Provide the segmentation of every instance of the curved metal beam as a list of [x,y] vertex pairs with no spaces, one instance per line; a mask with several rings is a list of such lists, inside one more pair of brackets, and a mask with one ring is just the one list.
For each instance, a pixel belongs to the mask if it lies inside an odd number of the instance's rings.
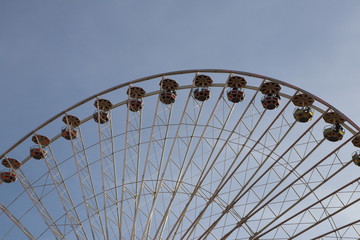
[[158,74],[136,79],[125,83],[114,86],[91,96],[79,102],[57,114],[43,123],[27,134],[19,140],[12,146],[2,154],[1,153],[0,158],[2,158],[8,153],[31,136],[40,129],[45,126],[52,122],[59,117],[81,105],[102,95],[129,85],[164,76],[180,75],[185,74],[200,72],[215,73],[232,73],[245,76],[253,77],[266,80],[272,81],[307,94],[313,98],[317,101],[332,109],[340,115],[355,128],[360,132],[360,127],[356,125],[356,124],[334,107],[325,101],[318,97],[304,90],[293,85],[277,79],[258,74],[248,72],[231,70],[219,69],[195,69],[191,70],[185,70],[175,71]]
[[26,229],[24,225],[22,225],[18,219],[2,204],[0,202],[0,210],[2,210],[16,225],[30,240],[36,240],[36,238]]

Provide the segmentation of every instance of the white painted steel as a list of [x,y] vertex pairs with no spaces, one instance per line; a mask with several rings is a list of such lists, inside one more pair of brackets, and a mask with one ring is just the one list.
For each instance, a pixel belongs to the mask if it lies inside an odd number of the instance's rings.
[[[256,74],[238,71],[211,69],[198,69],[159,74],[124,83],[96,94],[78,103],[53,117],[32,131],[3,153],[1,157],[14,155],[21,156],[22,168],[17,171],[19,183],[1,184],[1,188],[10,198],[1,199],[0,209],[14,224],[5,221],[3,225],[10,228],[0,232],[0,239],[19,238],[17,230],[29,239],[127,239],[243,239],[356,239],[360,237],[359,217],[355,214],[360,208],[359,168],[352,163],[351,154],[356,149],[350,142],[359,132],[359,127],[331,105],[308,92],[283,81]],[[346,132],[343,141],[332,143],[323,138],[322,129],[326,125],[321,116],[331,111],[338,112],[346,121],[344,125]],[[301,123],[295,121],[292,114],[295,107],[290,100],[298,93],[305,93],[316,100],[312,107],[315,114],[311,122]],[[260,86],[269,80],[281,85],[280,95],[282,99],[280,107],[274,110],[265,110],[260,103],[261,96]],[[45,148],[48,152],[46,159],[38,161],[31,159],[28,154],[29,140],[36,131],[52,139],[51,145]],[[245,77],[248,84],[243,88],[247,97],[244,101],[236,104],[228,101],[226,94],[228,77],[234,75]],[[199,74],[209,75],[213,80],[211,98],[203,103],[193,98],[193,80]],[[59,120],[67,113],[81,118],[81,124],[77,129],[79,136],[66,141],[59,133],[54,135],[54,128],[62,129]],[[166,105],[160,102],[158,96],[161,91],[160,80],[170,77],[179,83],[175,104]],[[128,98],[126,91],[130,86],[141,87],[146,91],[143,109],[138,112],[131,112],[126,105]],[[114,103],[109,113],[110,119],[107,123],[93,122],[93,101],[100,98],[107,99]],[[30,216],[42,219],[35,226]]]

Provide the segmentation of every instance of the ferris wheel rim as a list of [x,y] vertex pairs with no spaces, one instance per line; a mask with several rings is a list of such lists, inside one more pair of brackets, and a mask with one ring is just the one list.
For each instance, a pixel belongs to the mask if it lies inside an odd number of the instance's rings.
[[[257,79],[255,80],[259,80],[263,82],[262,83],[268,82],[277,83],[287,87],[294,91],[294,95],[288,94],[284,90],[284,93],[278,93],[281,97],[285,96],[285,97],[288,101],[281,110],[275,118],[274,121],[277,119],[280,119],[280,115],[282,110],[284,109],[288,109],[289,104],[291,103],[292,97],[296,96],[300,92],[306,94],[307,94],[312,97],[318,102],[322,104],[322,106],[318,108],[318,105],[314,106],[311,106],[313,109],[320,113],[321,116],[316,119],[313,124],[317,124],[315,122],[319,121],[323,116],[323,114],[329,111],[338,113],[354,128],[351,128],[352,137],[356,136],[358,133],[359,127],[358,129],[357,125],[353,124],[350,119],[346,117],[346,116],[329,104],[316,96],[302,89],[287,83],[283,82],[279,80],[267,77],[261,75],[244,72],[227,70],[211,69],[197,69],[195,70],[187,70],[171,72],[154,75],[142,78],[137,79],[133,81],[130,81],[126,83],[118,85],[114,87],[110,88],[83,100],[69,108],[51,118],[31,132],[26,136],[24,137],[25,139],[29,137],[36,132],[44,127],[48,124],[62,116],[63,114],[67,115],[67,112],[77,108],[78,107],[96,98],[99,99],[99,97],[107,93],[109,93],[118,89],[122,88],[126,88],[126,86],[128,86],[132,84],[143,82],[148,80],[152,80],[156,81],[158,79],[157,78],[185,74],[191,74],[195,73],[195,76],[199,76],[196,74],[203,73],[215,73],[230,74],[229,77],[233,74],[252,77]],[[218,92],[222,89],[219,99],[221,98],[225,102],[227,102],[226,97],[223,96],[224,90],[228,87],[226,83],[216,83],[212,85],[214,88],[218,88],[217,90]],[[143,97],[148,97],[152,96],[157,99],[157,104],[159,104],[159,98],[155,95],[160,94],[161,90],[154,90],[156,91],[151,90],[153,91],[149,93],[145,96]],[[192,96],[194,86],[192,85],[183,85],[179,88],[182,89],[190,89],[189,93],[189,97]],[[258,85],[249,85],[243,88],[247,89],[252,90],[258,93],[260,88]],[[120,106],[125,105],[125,108],[127,108],[125,104],[127,103],[127,100],[114,104],[114,108],[116,108]],[[81,120],[81,124],[86,122],[95,117],[94,115],[89,115],[91,116],[86,117]],[[140,132],[146,128],[141,127],[140,123],[140,127],[135,130]],[[95,194],[92,196],[96,197],[103,194],[105,192],[98,192],[95,196]],[[99,145],[101,149],[101,140],[98,140],[100,141],[94,144],[94,145],[98,146]],[[86,199],[82,202],[78,203],[78,205],[85,205],[86,203]],[[148,144],[149,142],[139,140],[139,143],[144,144]],[[221,129],[228,131],[230,131],[225,129],[225,125],[219,125]],[[260,143],[258,143],[262,137],[262,135],[255,144],[255,145],[260,144],[258,145],[263,145]],[[121,184],[115,188],[120,190],[120,188],[125,185]],[[93,163],[98,163],[103,160],[102,158],[97,160]],[[256,94],[255,94],[249,104],[254,102],[254,101]],[[259,209],[260,209],[264,208],[260,201]],[[140,185],[141,182],[137,180],[137,181],[133,182]],[[207,122],[204,126],[208,127],[208,126],[212,127]],[[58,139],[60,135],[59,133],[57,136],[52,139]],[[142,111],[140,111],[140,121],[142,118]],[[251,136],[247,136],[247,139],[251,141]],[[87,221],[91,218],[89,217],[85,219],[82,221]],[[194,126],[202,126],[196,123],[194,123]],[[21,142],[17,143],[19,144],[13,146],[15,149]],[[116,136],[112,136],[110,141],[114,141],[112,140]],[[261,114],[265,114],[266,110],[265,111],[261,111]],[[76,175],[75,174],[74,172],[74,175],[69,176],[69,178],[71,178]],[[126,130],[125,134],[126,134],[132,131],[130,131]],[[57,187],[52,189],[52,191],[57,190]],[[180,123],[178,124],[173,124],[177,126],[181,125],[181,123]],[[69,213],[67,212],[60,218],[64,217],[66,216],[64,215]],[[225,140],[226,143],[230,142],[231,144],[231,141]],[[154,123],[153,125],[148,127],[149,128],[154,127]],[[253,215],[251,211],[247,214]],[[350,125],[348,125],[344,124],[345,128]],[[347,143],[351,140],[349,139],[345,142]],[[127,201],[125,197],[122,201]],[[171,105],[169,109],[171,108],[172,110],[173,105]],[[162,126],[166,126],[170,124],[165,124]],[[170,138],[166,138],[166,137],[163,139],[172,139]],[[269,196],[267,195],[266,194],[265,199]],[[308,132],[308,130],[307,129],[304,133]],[[129,120],[127,116],[127,118],[127,123]],[[100,136],[100,129],[99,131],[99,138]],[[279,146],[280,142],[276,144]],[[283,153],[285,154],[288,150],[287,150]],[[270,155],[269,156],[269,158],[273,158]],[[101,211],[106,211],[106,207],[105,209]],[[214,112],[216,108],[217,107],[214,107]],[[184,113],[186,109],[187,108],[184,108]],[[157,113],[157,110],[155,110],[155,113]],[[127,111],[127,114],[129,114],[129,111]],[[190,138],[193,138],[192,134]],[[295,140],[294,144],[295,144],[297,140]],[[245,193],[247,193],[248,189],[247,189]],[[76,210],[76,207],[74,207],[74,210]],[[58,220],[55,220],[56,224]],[[316,194],[313,196],[317,197]],[[170,111],[170,116],[171,114],[171,109]],[[3,156],[6,154],[4,152]],[[187,107],[188,103],[186,103]],[[95,118],[95,122],[97,122]],[[270,126],[272,123],[268,125]],[[214,124],[214,128],[215,130],[215,126]],[[131,146],[129,143],[129,147]],[[247,147],[245,143],[244,146],[246,146]],[[295,169],[295,173],[297,173],[296,171]],[[177,232],[177,228],[175,231]],[[169,105],[165,105],[168,106],[169,108]],[[346,163],[349,164],[350,162]],[[126,184],[130,184],[130,181],[129,183]],[[215,200],[214,203],[216,203]],[[201,105],[202,107],[202,102]],[[111,121],[111,116],[110,119]],[[119,150],[122,151],[124,150]],[[66,180],[68,179],[63,179]],[[212,230],[211,228],[210,231]]]
[[344,114],[332,105],[315,95],[303,89],[291,84],[278,79],[250,72],[234,70],[220,69],[190,69],[188,70],[182,70],[166,72],[147,76],[145,77],[138,78],[134,80],[119,84],[94,94],[89,97],[82,100],[62,111],[50,118],[28,133],[21,138],[4,152],[0,155],[0,159],[1,159],[23,142],[38,131],[55,120],[61,116],[83,104],[88,102],[100,96],[105,94],[127,86],[133,84],[143,82],[151,79],[158,78],[164,76],[168,76],[188,74],[195,73],[221,73],[228,74],[232,73],[240,75],[262,79],[274,82],[296,90],[301,92],[307,94],[333,111],[337,113],[347,121],[352,126],[360,133],[360,127]]

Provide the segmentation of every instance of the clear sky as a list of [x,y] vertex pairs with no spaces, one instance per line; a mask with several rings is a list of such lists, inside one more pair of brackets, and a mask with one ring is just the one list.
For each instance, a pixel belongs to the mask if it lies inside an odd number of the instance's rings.
[[303,1],[275,0],[249,1],[239,0],[217,1],[159,1],[109,0],[105,1],[81,0],[46,1],[36,0],[2,0],[0,4],[0,75],[2,100],[0,104],[2,115],[0,119],[2,134],[0,142],[0,152],[12,145],[15,141],[47,119],[78,101],[106,88],[147,75],[176,70],[202,68],[221,68],[253,72],[287,81],[320,97],[336,107],[356,122],[360,124],[360,110],[357,106],[360,76],[360,0],[313,0]]
[[360,0],[354,0],[205,0],[154,0],[150,1],[120,0],[1,0],[0,5],[0,55],[1,125],[0,152],[2,153],[20,138],[49,118],[79,101],[104,89],[141,77],[164,72],[187,69],[208,68],[220,68],[252,72],[276,78],[307,90],[328,102],[341,111],[360,126],[359,94],[360,84]]

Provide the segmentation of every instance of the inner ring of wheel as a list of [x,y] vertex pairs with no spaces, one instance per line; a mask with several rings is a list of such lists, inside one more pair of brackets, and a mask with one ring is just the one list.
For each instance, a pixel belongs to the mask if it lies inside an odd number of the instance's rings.
[[[234,74],[251,77],[257,78],[270,81],[296,90],[300,92],[304,93],[310,96],[319,102],[331,109],[345,119],[352,127],[356,129],[356,132],[350,128],[348,128],[346,124],[344,126],[352,133],[360,132],[360,127],[333,106],[328,103],[320,98],[307,91],[288,83],[275,78],[273,78],[259,74],[242,71],[219,69],[193,69],[191,70],[186,70],[174,71],[152,75],[136,79],[135,80],[120,84],[102,91],[87,98],[62,111],[46,121],[24,136],[8,149],[0,155],[0,159],[1,159],[23,142],[30,137],[35,133],[47,125],[63,115],[79,106],[97,98],[105,94],[130,85],[143,82],[149,80],[166,76],[170,76],[187,74],[196,73],[215,73]],[[192,88],[192,84],[187,86],[180,86],[179,89]],[[213,87],[224,87],[225,83],[223,84],[214,84]],[[149,96],[160,93],[158,91],[147,94],[146,96]],[[251,87],[247,86],[246,88],[258,89],[258,86]],[[281,96],[289,98],[289,96],[280,93]],[[320,112],[324,112],[322,109],[316,109]],[[115,106],[126,104],[123,102]],[[87,118],[88,121],[91,118]]]

